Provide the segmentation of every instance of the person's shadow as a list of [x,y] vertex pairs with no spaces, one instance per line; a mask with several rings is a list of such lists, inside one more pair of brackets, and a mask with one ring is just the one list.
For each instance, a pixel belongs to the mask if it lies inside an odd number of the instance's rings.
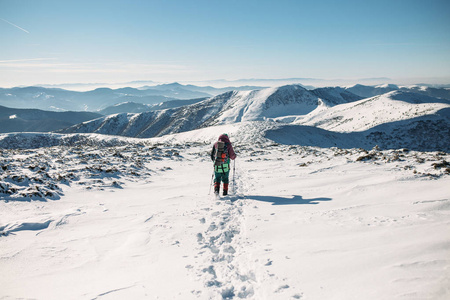
[[301,196],[297,195],[293,195],[292,197],[288,197],[266,196],[245,196],[246,199],[259,201],[268,202],[272,203],[272,205],[278,205],[309,204],[319,204],[320,201],[330,201],[333,199],[331,198],[321,197],[317,198],[305,199]]

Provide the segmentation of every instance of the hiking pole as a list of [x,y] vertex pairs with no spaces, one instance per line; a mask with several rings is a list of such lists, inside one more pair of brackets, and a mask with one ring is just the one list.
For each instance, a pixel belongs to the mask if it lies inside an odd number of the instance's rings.
[[233,184],[234,194],[236,193],[236,189],[235,178],[235,172],[236,158],[233,160]]
[[214,176],[214,169],[212,174],[210,186],[208,195],[210,195],[212,185]]

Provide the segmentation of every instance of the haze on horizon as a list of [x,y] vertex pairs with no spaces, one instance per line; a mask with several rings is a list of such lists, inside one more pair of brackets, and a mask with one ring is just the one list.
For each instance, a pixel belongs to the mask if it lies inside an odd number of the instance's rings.
[[[42,84],[87,83],[112,83],[151,80],[156,82],[209,83],[216,79],[235,80],[245,78],[273,79],[286,78],[311,78],[332,84],[357,82],[365,78],[401,84],[427,83],[436,84],[450,84],[450,2],[443,0],[420,1],[416,0],[363,2],[359,1],[293,1],[289,0],[271,1],[184,1],[180,0],[168,1],[104,1],[0,0],[0,35],[3,43],[0,49],[0,87]],[[306,80],[305,84],[315,84]]]

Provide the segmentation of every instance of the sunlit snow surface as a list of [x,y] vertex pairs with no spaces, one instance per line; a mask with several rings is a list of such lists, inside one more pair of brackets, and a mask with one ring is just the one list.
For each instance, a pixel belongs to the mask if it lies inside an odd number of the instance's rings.
[[[301,146],[285,137],[274,135],[274,130],[286,130],[269,122],[253,122],[220,126],[144,140],[94,135],[29,134],[2,136],[0,154],[0,230],[3,234],[0,238],[0,298],[67,299],[446,299],[450,296],[449,226],[450,204],[449,154],[444,152],[424,152],[405,149],[391,150]],[[228,132],[239,157],[232,166],[230,196],[220,198],[210,194],[212,169],[209,154],[213,141],[223,132]],[[276,136],[281,140],[276,142],[267,138]]]

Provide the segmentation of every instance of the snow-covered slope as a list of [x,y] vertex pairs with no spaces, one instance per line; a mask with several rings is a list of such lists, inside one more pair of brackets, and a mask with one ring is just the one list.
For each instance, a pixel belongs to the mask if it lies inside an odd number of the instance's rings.
[[302,87],[297,85],[285,86],[277,88],[271,88],[246,92],[233,92],[226,101],[217,113],[204,125],[211,125],[224,124],[245,121],[252,121],[263,120],[267,118],[272,118],[289,115],[293,113],[301,115],[306,114],[313,110],[320,104],[318,98]]
[[336,105],[352,102],[360,100],[364,98],[353,93],[340,87],[325,87],[323,88],[318,88],[311,91],[314,94],[325,101],[325,104],[330,107]]
[[435,150],[450,151],[450,105],[443,100],[408,92],[394,91],[383,95],[326,108],[319,108],[307,115],[294,118],[294,122],[274,129],[268,132],[267,136],[277,142],[284,143],[292,142],[298,144],[323,147],[339,147],[346,148],[359,147],[367,149],[377,145],[385,149],[407,148],[425,151],[431,151]]
[[346,104],[339,105],[325,110],[318,110],[296,121],[295,123],[305,125],[312,126],[334,131],[342,132],[365,131],[378,125],[430,115],[434,115],[439,111],[446,108],[450,108],[450,101],[442,100],[418,94],[399,91],[394,91],[382,95]]
[[445,99],[450,101],[450,90],[443,88],[438,88],[420,85],[414,86],[400,86],[392,84],[387,84],[375,86],[369,86],[358,84],[344,88],[351,92],[364,98],[367,98],[375,96],[380,95],[393,91],[399,90],[405,92],[410,92],[424,95],[432,97]]
[[[275,143],[263,136],[268,131],[288,125],[264,121],[251,121],[211,127],[150,139],[135,139],[89,134],[60,135],[56,134],[1,134],[0,162],[0,268],[6,275],[0,277],[0,299],[186,299],[190,300],[259,299],[407,299],[444,300],[450,297],[448,270],[450,266],[448,255],[450,158],[449,153],[400,150],[320,148],[296,145],[293,137],[286,136],[286,144]],[[213,142],[221,132],[228,132],[238,155],[231,175],[230,196],[218,198],[209,194],[212,168],[208,153]],[[40,149],[17,149],[34,140],[43,142]],[[6,150],[3,143],[15,137],[22,141]],[[46,136],[54,142],[45,144]]]
[[333,92],[333,90],[319,90],[316,95],[313,91],[309,91],[298,85],[290,85],[281,87],[249,91],[236,91],[225,93],[189,106],[155,112],[147,112],[139,114],[121,114],[108,116],[102,119],[77,125],[62,131],[64,133],[85,133],[89,132],[147,138],[172,133],[182,132],[209,126],[246,121],[257,121],[272,118],[281,118],[293,115],[306,115],[319,107],[326,107],[335,105],[340,102],[345,103],[356,98],[349,93],[344,91]]
[[103,115],[108,115],[120,113],[137,113],[151,110],[152,105],[132,102],[122,102],[124,103],[119,103],[112,106],[107,107],[98,111],[98,113],[102,114]]

